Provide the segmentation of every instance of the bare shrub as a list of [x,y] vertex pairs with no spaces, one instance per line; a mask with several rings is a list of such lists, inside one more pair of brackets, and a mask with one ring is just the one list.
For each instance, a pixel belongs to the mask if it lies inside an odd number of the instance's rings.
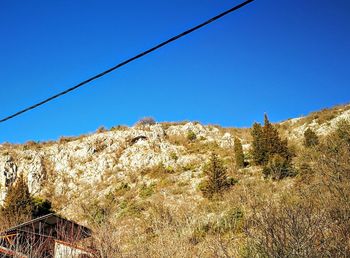
[[114,229],[111,224],[112,223],[106,222],[105,222],[101,224],[95,224],[93,229],[94,233],[92,239],[94,244],[97,251],[97,257],[101,258],[116,257],[123,257],[123,253],[119,245],[120,245],[120,238],[119,234],[112,229]]
[[32,149],[36,149],[41,147],[41,144],[37,142],[33,141],[28,141],[23,145],[23,149],[26,150]]
[[320,210],[312,203],[300,201],[295,203],[283,201],[279,203],[275,202],[265,203],[253,210],[252,215],[249,219],[246,226],[246,232],[250,239],[248,243],[248,253],[253,256],[254,255],[270,257],[316,257],[326,249],[327,242],[325,238],[327,231],[327,223],[324,211]]
[[309,127],[304,133],[304,143],[303,141],[304,146],[309,148],[314,146],[318,145],[319,141],[317,134],[311,129]]
[[76,140],[81,139],[86,136],[82,135],[78,137],[69,137],[63,136],[59,138],[58,143],[61,144],[65,144]]
[[338,124],[337,130],[332,134],[328,136],[318,148],[319,154],[315,159],[313,163],[314,170],[319,173],[322,187],[321,192],[323,193],[320,197],[322,201],[327,208],[328,214],[328,219],[332,222],[331,233],[334,248],[331,252],[339,256],[350,256],[350,172],[350,123],[343,121]]
[[341,122],[334,133],[326,137],[311,156],[306,170],[311,170],[310,177],[313,179],[303,182],[299,181],[297,187],[287,196],[280,200],[265,201],[256,206],[252,206],[252,212],[245,229],[249,240],[247,247],[248,256],[257,255],[271,257],[350,257],[350,251],[350,136],[350,123]]
[[111,131],[124,131],[128,129],[128,126],[122,125],[116,125],[118,126],[113,126],[111,129]]
[[145,117],[141,119],[134,125],[139,126],[153,125],[157,123],[156,122],[154,118],[152,117]]
[[102,133],[107,132],[107,130],[104,126],[100,126],[96,131],[96,133]]
[[295,176],[296,173],[290,162],[285,158],[279,155],[280,154],[276,154],[271,157],[270,158],[268,162],[263,168],[263,173],[265,177],[270,177],[274,180],[279,180],[284,178],[287,177]]

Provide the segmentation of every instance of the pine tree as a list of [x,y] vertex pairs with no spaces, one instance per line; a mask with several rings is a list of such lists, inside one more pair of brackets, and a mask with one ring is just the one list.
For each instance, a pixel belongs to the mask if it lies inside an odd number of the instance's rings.
[[204,187],[202,189],[204,195],[210,198],[218,194],[219,194],[230,185],[228,181],[227,172],[227,170],[223,164],[222,160],[214,153],[212,153],[211,157],[209,162],[205,168],[204,172],[207,176],[208,177]]
[[304,146],[307,147],[311,147],[315,146],[319,144],[319,140],[317,135],[312,129],[308,128],[304,133]]
[[285,159],[289,161],[292,157],[292,154],[288,148],[288,144],[287,140],[283,140],[281,139],[277,130],[270,122],[266,114],[265,113],[264,120],[264,124],[263,128],[259,123],[254,123],[251,134],[253,138],[252,147],[252,153],[255,164],[260,165],[266,165],[271,157],[277,154]]
[[288,161],[291,157],[291,154],[288,148],[288,145],[287,140],[281,140],[281,139],[277,130],[270,122],[266,114],[264,115],[263,138],[264,143],[263,144],[266,151],[266,154],[264,158],[264,164],[268,163],[269,158],[276,154],[280,155],[282,157],[287,159]]
[[263,162],[265,158],[265,151],[263,139],[263,135],[262,126],[258,123],[254,123],[252,127],[251,135],[253,139],[252,146],[252,152],[253,160],[256,165],[260,165],[264,163]]
[[234,143],[234,149],[236,165],[237,168],[243,168],[244,166],[244,155],[242,145],[240,139],[239,139],[236,137],[235,136]]
[[15,183],[9,186],[4,202],[3,206],[1,210],[1,215],[7,220],[10,225],[14,225],[18,223],[21,223],[27,220],[32,218],[32,214],[33,206],[32,199],[30,195],[28,187],[22,175],[18,177]]

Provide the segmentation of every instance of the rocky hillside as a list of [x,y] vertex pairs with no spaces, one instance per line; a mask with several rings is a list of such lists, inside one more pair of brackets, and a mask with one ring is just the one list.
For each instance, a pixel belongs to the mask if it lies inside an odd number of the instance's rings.
[[[56,210],[64,215],[72,217],[78,217],[77,206],[91,206],[93,202],[104,202],[109,194],[131,188],[134,192],[134,201],[154,195],[160,195],[170,202],[196,202],[203,197],[197,188],[203,178],[202,169],[212,151],[218,152],[229,169],[234,170],[233,151],[233,140],[235,136],[241,139],[246,153],[249,148],[250,137],[248,129],[226,129],[215,126],[204,126],[198,123],[188,123],[168,123],[127,127],[119,126],[107,131],[102,129],[93,134],[74,138],[62,138],[56,142],[37,143],[31,142],[21,145],[1,144],[0,149],[0,202],[4,199],[7,187],[22,173],[27,179],[29,188],[31,193],[51,200]],[[313,128],[320,136],[329,133],[340,119],[350,120],[350,106],[340,106],[335,108],[312,113],[308,116],[292,119],[276,124],[280,132],[294,142],[299,142],[307,128]],[[127,197],[121,196],[119,201],[125,201]],[[254,167],[246,169],[253,171]]]
[[[29,142],[19,145],[4,143],[0,146],[0,203],[4,200],[9,186],[22,174],[36,201],[49,200],[54,211],[87,226],[92,229],[91,244],[85,243],[88,247],[93,246],[101,257],[312,257],[318,257],[321,253],[331,257],[346,257],[350,255],[349,233],[350,219],[349,192],[350,123],[338,123],[342,120],[350,121],[350,105],[315,112],[303,117],[291,119],[272,125],[267,121],[263,129],[271,134],[260,135],[272,143],[279,142],[279,149],[284,151],[270,157],[267,163],[259,166],[253,165],[251,148],[252,138],[250,128],[226,128],[210,125],[205,126],[195,122],[173,123],[140,123],[132,127],[117,126],[109,130],[101,128],[95,133],[78,137],[65,137],[53,142]],[[235,164],[234,146],[235,138],[239,138],[242,142],[245,159],[241,168]],[[320,145],[303,146],[304,133],[309,127],[315,132]],[[208,195],[208,186],[215,186],[220,183],[220,194],[212,198]],[[8,218],[4,216],[4,220],[0,221],[0,227],[5,228]],[[288,146],[277,135],[288,139]],[[261,146],[266,148],[265,141],[260,141]],[[205,174],[209,167],[213,174]],[[283,154],[290,154],[289,158],[283,158]]]
[[[6,192],[6,187],[14,181],[19,174],[24,174],[27,179],[30,192],[35,195],[50,197],[58,200],[56,204],[61,209],[64,202],[65,209],[69,211],[69,205],[64,200],[85,196],[88,200],[90,196],[104,196],[119,182],[127,183],[133,188],[136,184],[148,186],[155,183],[151,176],[147,175],[147,171],[155,168],[164,170],[170,175],[176,176],[178,182],[190,183],[189,192],[194,191],[201,173],[200,167],[206,160],[210,149],[220,149],[225,152],[231,150],[233,145],[233,139],[231,134],[212,126],[203,126],[197,123],[187,123],[180,125],[161,124],[127,127],[116,127],[109,131],[101,130],[94,134],[77,138],[62,138],[57,142],[41,143],[29,142],[23,145],[3,144],[0,149],[0,200],[4,199]],[[190,142],[196,142],[193,146],[189,147]]]
[[313,112],[309,115],[291,119],[289,119],[280,123],[280,128],[283,132],[285,136],[291,140],[295,139],[297,140],[303,137],[305,130],[309,128],[315,131],[318,135],[323,136],[329,134],[337,125],[341,120],[350,120],[350,105],[343,105],[332,108],[320,110],[322,111]]

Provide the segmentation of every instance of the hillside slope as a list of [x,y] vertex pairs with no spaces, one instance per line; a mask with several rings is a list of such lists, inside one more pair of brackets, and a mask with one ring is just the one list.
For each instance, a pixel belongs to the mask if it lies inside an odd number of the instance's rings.
[[[12,184],[22,173],[27,180],[32,195],[51,200],[55,212],[97,229],[100,239],[104,239],[107,228],[103,229],[103,222],[109,221],[108,227],[114,227],[114,234],[109,241],[117,241],[121,251],[131,256],[138,256],[144,252],[156,257],[175,256],[176,249],[169,249],[169,245],[176,245],[176,240],[184,249],[178,255],[191,253],[203,257],[211,257],[216,256],[206,247],[206,241],[211,241],[212,248],[221,248],[219,256],[225,256],[225,252],[241,256],[244,251],[240,249],[224,250],[225,241],[237,241],[240,247],[246,240],[242,233],[242,217],[254,213],[254,208],[259,205],[257,200],[271,201],[281,199],[300,183],[301,177],[284,179],[279,181],[265,180],[261,172],[261,168],[251,164],[242,169],[236,169],[233,152],[234,138],[238,137],[242,142],[248,164],[251,138],[249,129],[223,128],[216,126],[205,126],[198,123],[163,123],[151,125],[138,125],[131,127],[118,126],[110,130],[100,129],[96,133],[73,138],[62,138],[56,142],[37,143],[31,142],[22,145],[4,144],[0,145],[0,203],[5,199],[7,187]],[[302,148],[303,134],[307,128],[313,129],[321,138],[334,131],[339,121],[344,120],[350,121],[350,104],[312,113],[308,116],[291,119],[274,124],[282,137],[286,137],[301,157],[306,153]],[[213,202],[204,198],[199,188],[205,176],[203,170],[212,152],[217,153],[228,170],[228,175],[236,184],[221,201]],[[217,234],[224,235],[233,230],[234,234],[218,242]],[[167,247],[157,253],[160,243]],[[145,246],[153,246],[154,249],[144,250]],[[141,247],[142,251],[136,250],[135,246]],[[135,235],[139,242],[135,243]],[[179,238],[174,240],[176,234]]]
[[[242,129],[225,129],[218,126],[204,126],[198,123],[169,123],[130,127],[118,126],[109,131],[103,130],[90,135],[73,138],[62,138],[56,142],[40,143],[31,142],[21,145],[4,144],[0,145],[0,203],[4,199],[7,186],[17,178],[20,174],[24,174],[27,179],[30,192],[35,195],[46,196],[49,192],[52,197],[70,199],[76,193],[86,192],[86,196],[102,196],[108,193],[117,181],[132,184],[149,185],[158,180],[146,174],[147,170],[164,169],[175,181],[191,185],[183,190],[193,197],[200,198],[200,194],[195,190],[202,176],[201,172],[203,164],[208,160],[208,155],[213,151],[218,152],[225,159],[229,167],[233,169],[233,142],[234,136],[240,138],[246,151],[249,149],[250,138],[249,131]],[[303,134],[307,127],[315,130],[318,135],[325,135],[331,132],[341,119],[350,120],[350,105],[346,105],[311,113],[307,116],[291,119],[275,124],[283,136],[294,142],[302,142]],[[191,141],[188,134],[193,134],[195,139]],[[65,210],[69,210],[69,205],[65,204]]]
[[[101,132],[75,139],[63,138],[58,142],[38,144],[32,142],[22,145],[2,145],[0,149],[0,166],[3,171],[0,175],[0,182],[1,188],[0,201],[4,198],[7,186],[17,178],[20,174],[24,174],[27,179],[30,192],[35,195],[45,196],[49,193],[53,199],[58,199],[65,206],[65,210],[69,210],[69,203],[64,203],[64,200],[71,199],[78,192],[80,197],[84,194],[87,199],[91,196],[104,196],[119,182],[128,183],[132,188],[135,184],[144,185],[150,185],[157,180],[142,173],[154,168],[163,169],[177,181],[190,183],[191,187],[187,188],[188,193],[194,192],[198,181],[201,165],[206,161],[210,150],[231,151],[233,144],[232,135],[221,131],[215,127],[209,126],[205,127],[199,124],[187,123],[183,125],[171,125],[167,126],[159,124],[134,127],[129,128],[121,127],[108,131]],[[196,141],[191,147],[185,148],[191,141],[187,139],[189,133],[195,135]],[[58,209],[62,204],[56,203]]]

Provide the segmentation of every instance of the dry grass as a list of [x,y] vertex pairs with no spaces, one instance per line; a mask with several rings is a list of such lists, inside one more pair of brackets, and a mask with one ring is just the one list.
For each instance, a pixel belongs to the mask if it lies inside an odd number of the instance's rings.
[[[245,177],[244,171],[235,173],[242,179],[219,200],[210,200],[179,202],[173,202],[156,192],[157,186],[144,187],[141,198],[147,198],[147,203],[136,199],[126,205],[130,209],[127,216],[109,217],[96,233],[106,247],[101,245],[101,252],[107,253],[113,257],[271,257],[319,257],[323,255],[330,257],[348,257],[350,253],[350,221],[350,213],[349,199],[350,187],[348,175],[350,160],[350,142],[347,143],[333,135],[326,139],[320,149],[306,150],[308,154],[302,153],[298,163],[307,163],[309,167],[295,179],[289,179],[274,181]],[[101,237],[108,232],[113,235],[108,239]]]
[[[277,181],[264,180],[260,168],[250,167],[238,171],[234,169],[233,154],[231,150],[221,148],[216,144],[207,143],[200,139],[190,140],[185,136],[171,136],[168,140],[172,143],[184,146],[187,153],[206,154],[215,151],[226,160],[226,165],[230,168],[230,175],[238,179],[238,183],[224,193],[221,198],[210,200],[201,197],[201,193],[191,185],[192,181],[199,179],[198,175],[190,180],[181,181],[178,177],[184,171],[198,170],[200,163],[177,169],[166,167],[162,164],[133,173],[124,181],[113,180],[112,172],[105,174],[112,179],[95,186],[101,193],[109,186],[107,193],[96,196],[89,195],[89,185],[71,199],[64,193],[52,196],[56,207],[61,208],[64,201],[73,203],[79,219],[93,229],[93,240],[100,257],[350,257],[350,125],[342,124],[335,133],[322,140],[318,147],[305,149],[299,145],[294,146],[297,157],[293,160],[298,172],[298,176]],[[249,129],[221,129],[245,139],[250,139]],[[323,119],[329,119],[334,111],[322,111]],[[116,160],[121,156],[125,146],[116,152]],[[48,174],[54,174],[54,170],[47,164]],[[69,184],[71,178],[59,179]],[[172,159],[176,160],[178,155],[172,155]]]

